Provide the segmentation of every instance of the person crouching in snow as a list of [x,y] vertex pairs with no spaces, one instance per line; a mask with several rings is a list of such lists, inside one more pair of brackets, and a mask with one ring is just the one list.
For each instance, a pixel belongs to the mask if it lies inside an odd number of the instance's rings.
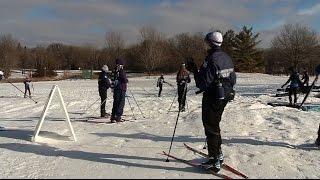
[[98,81],[99,89],[99,95],[101,99],[100,116],[101,117],[106,117],[106,110],[105,106],[106,106],[107,95],[107,91],[110,87],[111,85],[108,76],[107,71],[108,73],[108,69],[109,70],[107,65],[104,65],[101,70],[100,74],[99,75]]
[[116,59],[116,68],[114,72],[113,80],[112,84],[113,92],[114,92],[113,97],[114,98],[112,111],[111,118],[111,122],[113,123],[118,122],[122,122],[121,116],[123,115],[123,111],[125,104],[125,99],[127,87],[128,80],[126,74],[124,70],[124,61],[121,59]]
[[31,80],[29,76],[27,76],[24,81],[23,84],[24,82],[25,88],[24,98],[27,98],[27,91],[29,93],[29,97],[31,97],[31,89],[30,91]]
[[[289,92],[289,105],[292,106],[296,106],[297,100],[297,94],[299,90],[299,88],[303,86],[301,81],[299,77],[299,73],[296,71],[294,67],[290,67],[289,69],[291,72],[291,74],[288,80],[282,87],[283,88],[289,83],[290,83]],[[292,104],[292,95],[294,95],[294,104]]]

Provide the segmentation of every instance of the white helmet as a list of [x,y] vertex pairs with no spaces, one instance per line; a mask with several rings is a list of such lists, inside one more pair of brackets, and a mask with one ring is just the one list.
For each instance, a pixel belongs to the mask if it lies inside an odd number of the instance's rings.
[[3,76],[5,74],[1,71],[0,70],[0,75]]
[[102,70],[102,71],[106,72],[110,70],[109,69],[107,65],[103,65]]
[[221,33],[217,31],[215,32],[211,32],[206,35],[205,40],[207,42],[213,45],[220,46],[221,46],[223,41],[223,37]]

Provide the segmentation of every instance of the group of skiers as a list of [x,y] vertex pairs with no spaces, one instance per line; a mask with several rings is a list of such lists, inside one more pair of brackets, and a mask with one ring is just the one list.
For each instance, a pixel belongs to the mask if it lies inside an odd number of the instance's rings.
[[[187,84],[191,82],[190,73],[193,73],[196,87],[200,89],[199,93],[203,93],[202,104],[202,120],[205,132],[208,149],[208,161],[201,164],[206,168],[214,171],[219,172],[224,159],[223,153],[221,147],[222,142],[220,124],[224,110],[227,104],[234,99],[235,94],[234,87],[236,83],[236,75],[233,62],[229,55],[222,51],[221,46],[223,42],[223,37],[221,33],[216,31],[208,33],[204,40],[207,46],[207,55],[203,63],[199,69],[192,58],[187,58],[186,62],[182,64],[177,74],[176,78],[179,108],[179,112],[185,111],[186,99],[188,89]],[[110,119],[112,123],[125,121],[122,118],[126,95],[128,81],[124,67],[124,60],[120,59],[116,59],[116,66],[110,75],[108,65],[104,65],[101,69],[98,80],[99,95],[101,100],[100,115],[103,119],[107,117],[106,108],[107,92],[110,87],[113,92],[113,105]],[[309,86],[309,77],[306,71],[304,71],[303,83],[301,81],[299,75],[295,69],[291,67],[291,75],[288,81],[282,87],[290,83],[289,94],[290,105],[292,102],[292,95],[294,95],[294,104],[297,103],[297,90],[304,85]],[[157,81],[157,87],[159,87],[158,97],[161,97],[162,88],[164,83],[168,83],[164,79],[163,73]],[[31,97],[30,85],[31,79],[27,77],[24,82],[25,86],[25,98],[27,94],[27,91]],[[319,125],[318,138],[316,142],[320,146],[320,127]],[[0,70],[0,81],[3,77],[3,74]]]
[[[291,74],[287,82],[280,87],[284,88],[287,84],[291,83],[290,84],[288,88],[289,96],[289,105],[292,106],[296,106],[297,102],[297,93],[301,91],[301,92],[305,92],[307,88],[308,90],[309,84],[309,76],[307,72],[307,70],[303,70],[303,76],[301,80],[298,72],[294,67],[290,67],[289,69]],[[294,96],[294,101],[292,104],[292,96]]]
[[112,109],[111,118],[110,119],[112,123],[119,122],[123,122],[124,120],[122,119],[123,111],[125,104],[125,100],[127,88],[128,79],[127,78],[126,73],[124,70],[124,61],[121,59],[116,59],[116,65],[115,69],[112,73],[111,82],[110,81],[108,73],[108,66],[106,65],[103,66],[99,75],[98,82],[99,89],[99,93],[101,100],[100,116],[103,118],[107,117],[106,109],[105,109],[107,97],[107,91],[110,87],[113,91],[113,105]]

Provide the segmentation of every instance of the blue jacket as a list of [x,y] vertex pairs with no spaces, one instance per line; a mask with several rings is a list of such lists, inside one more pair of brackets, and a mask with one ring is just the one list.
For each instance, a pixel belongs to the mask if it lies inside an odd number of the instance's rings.
[[221,83],[225,93],[225,97],[228,97],[233,90],[233,88],[236,83],[236,74],[234,70],[234,66],[231,58],[226,53],[222,51],[220,47],[215,47],[208,51],[208,54],[198,73],[195,74],[196,85],[200,90],[205,92],[205,94],[215,97],[219,96],[218,95],[216,90],[218,84]]

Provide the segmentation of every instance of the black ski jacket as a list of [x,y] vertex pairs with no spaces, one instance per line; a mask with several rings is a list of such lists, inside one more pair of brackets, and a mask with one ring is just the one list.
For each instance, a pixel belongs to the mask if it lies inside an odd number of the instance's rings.
[[110,83],[110,79],[109,81],[108,74],[106,72],[102,71],[101,71],[99,75],[98,84],[99,86],[99,90],[102,91],[107,91],[108,87],[109,89],[111,85]]
[[225,97],[229,98],[232,93],[234,93],[233,87],[236,83],[236,74],[234,70],[234,66],[232,60],[229,55],[222,51],[220,47],[215,47],[208,51],[208,54],[198,73],[195,73],[196,86],[202,91],[206,94],[214,98],[218,98],[217,89],[217,84],[221,83],[225,93]]

